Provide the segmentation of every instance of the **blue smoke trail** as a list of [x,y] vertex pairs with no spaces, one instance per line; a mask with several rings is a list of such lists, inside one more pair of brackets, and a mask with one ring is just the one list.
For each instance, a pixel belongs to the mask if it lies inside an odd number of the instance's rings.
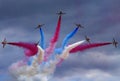
[[77,28],[76,28],[70,33],[65,37],[62,43],[62,47],[57,49],[55,49],[55,53],[60,54],[61,54],[67,44],[68,41],[70,41],[68,40],[74,36],[79,28],[78,26]]
[[68,44],[66,43],[70,40],[69,39],[73,37],[79,28],[78,26],[77,28],[76,28],[69,34],[65,37],[62,44],[62,48],[64,49],[64,47]]
[[44,37],[44,33],[40,27],[40,31],[41,39],[40,44],[41,48],[43,48],[44,50],[45,46],[45,42]]
[[[40,28],[40,34],[41,38],[40,45],[42,49],[45,49],[45,44],[44,35],[44,31],[43,33],[42,28]],[[33,56],[32,58],[31,56],[28,62],[28,65],[31,65],[33,60]]]

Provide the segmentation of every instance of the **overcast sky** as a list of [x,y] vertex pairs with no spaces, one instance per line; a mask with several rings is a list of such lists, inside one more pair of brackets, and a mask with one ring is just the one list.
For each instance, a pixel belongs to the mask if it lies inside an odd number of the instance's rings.
[[[86,28],[82,29],[79,29],[79,30],[76,34],[69,42],[69,44],[82,40],[84,40],[84,36],[86,35],[90,37],[91,38],[91,42],[111,42],[113,38],[114,37],[119,43],[120,39],[120,0],[0,0],[0,38],[1,42],[5,37],[8,41],[15,41],[36,42],[40,39],[39,35],[39,31],[34,29],[37,25],[42,23],[46,25],[42,28],[45,33],[45,36],[46,44],[47,46],[49,41],[52,36],[53,36],[55,29],[57,23],[58,17],[56,13],[61,10],[65,12],[66,14],[62,16],[62,21],[59,42],[57,46],[58,47],[60,46],[62,41],[64,37],[76,27],[73,23],[80,23]],[[88,50],[83,52],[79,52],[70,56],[61,66],[57,67],[53,77],[51,81],[119,81],[120,79],[120,47],[118,44],[118,48],[113,47],[115,46],[110,45],[106,46]],[[10,65],[18,60],[22,59],[24,54],[22,49],[16,47],[8,46],[10,45],[7,46],[3,49],[1,44],[0,49],[0,80],[3,81],[15,81],[13,77],[9,74],[8,69]]]

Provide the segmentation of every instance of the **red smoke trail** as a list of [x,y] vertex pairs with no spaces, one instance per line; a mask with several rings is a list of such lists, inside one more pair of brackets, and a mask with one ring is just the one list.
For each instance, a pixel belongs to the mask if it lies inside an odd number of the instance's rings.
[[60,30],[61,20],[61,16],[60,14],[57,25],[56,30],[52,39],[51,38],[51,43],[53,43],[57,42],[57,41],[59,37]]
[[52,53],[53,52],[56,45],[56,43],[59,37],[60,30],[61,20],[61,16],[59,16],[59,17],[56,29],[54,35],[51,40],[49,46],[45,51],[44,61],[48,59],[48,58]]
[[37,54],[38,51],[37,44],[33,43],[29,43],[21,42],[8,42],[10,43],[6,43],[8,44],[20,47],[27,49],[26,51],[25,49],[25,55],[29,57],[29,56],[33,56],[33,55]]
[[107,42],[105,43],[97,43],[87,44],[81,45],[76,47],[71,50],[70,49],[70,53],[74,53],[79,51],[83,51],[91,48],[98,47],[111,44],[113,43]]

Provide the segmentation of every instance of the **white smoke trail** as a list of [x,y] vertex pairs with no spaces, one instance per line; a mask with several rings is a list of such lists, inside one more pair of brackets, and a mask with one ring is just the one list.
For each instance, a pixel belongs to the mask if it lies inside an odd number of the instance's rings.
[[23,62],[21,61],[18,62],[13,64],[12,65],[9,69],[9,71],[10,71],[12,75],[16,77],[18,81],[48,81],[48,80],[52,75],[53,74],[56,67],[56,62],[54,61],[50,61],[47,63],[39,65],[39,63],[37,63],[33,65],[28,65],[26,64],[20,65],[19,66],[20,62]]
[[43,61],[44,54],[44,50],[42,50],[40,46],[38,46],[39,52],[38,50],[38,55],[37,55],[33,57],[33,61],[31,65],[29,65],[25,62],[22,60],[12,64],[9,69],[10,73],[15,77],[16,77],[18,81],[48,81],[48,80],[52,75],[53,74],[56,67],[56,61],[53,61],[51,60],[43,64],[40,64],[38,63]]
[[46,62],[42,61],[44,60],[44,51],[40,46],[36,46],[38,47],[38,52],[36,56],[33,56],[33,60],[30,66],[29,64],[28,66],[27,62],[26,62],[22,60],[12,64],[9,69],[10,73],[15,77],[16,77],[18,81],[48,81],[52,76],[56,68],[56,66],[59,61],[59,59],[62,58],[67,58],[69,54],[69,51],[75,47],[83,43],[84,41],[85,40],[81,41],[80,41],[66,47],[62,54],[61,53],[60,58],[55,58],[57,59],[52,60],[54,59],[51,59]]
[[82,41],[80,41],[67,46],[66,48],[65,46],[65,48],[60,56],[60,58],[65,59],[69,56],[69,54],[70,50],[83,43],[84,42],[86,41],[84,40]]

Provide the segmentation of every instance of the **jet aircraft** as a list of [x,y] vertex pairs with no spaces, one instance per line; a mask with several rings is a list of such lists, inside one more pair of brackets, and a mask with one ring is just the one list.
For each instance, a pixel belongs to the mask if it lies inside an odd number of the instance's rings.
[[75,24],[76,26],[80,28],[85,28],[80,24]]
[[34,29],[40,28],[45,24],[40,24]]
[[113,40],[112,44],[117,48],[117,46],[118,42],[113,38]]
[[85,39],[90,45],[90,37],[89,39],[86,35],[85,37]]
[[64,13],[61,11],[58,13],[55,14],[62,15],[67,13]]
[[7,43],[6,38],[4,38],[3,42],[2,40],[3,48],[4,48]]

